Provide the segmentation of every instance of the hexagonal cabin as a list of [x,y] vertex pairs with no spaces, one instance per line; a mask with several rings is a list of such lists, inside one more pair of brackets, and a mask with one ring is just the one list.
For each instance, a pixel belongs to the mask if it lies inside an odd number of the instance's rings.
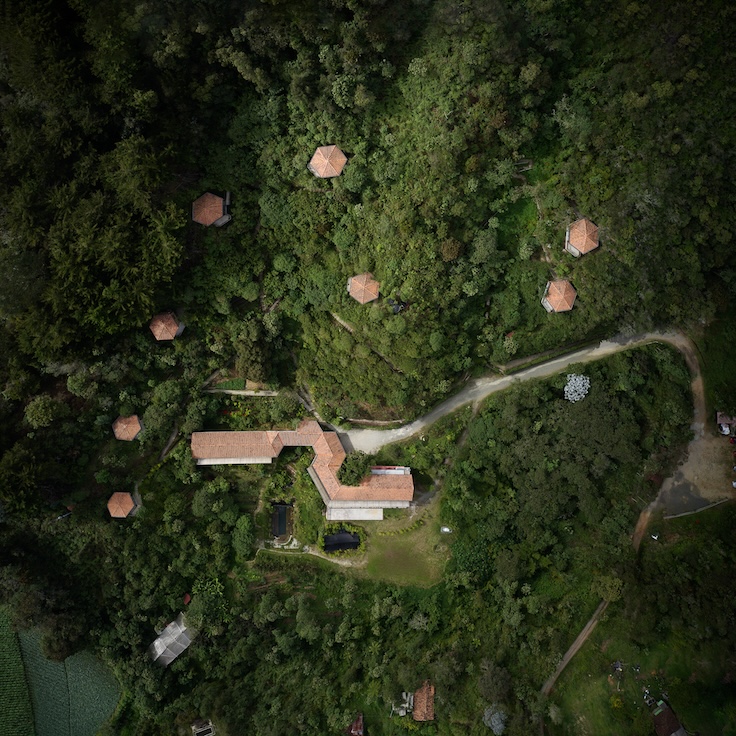
[[570,311],[573,307],[576,297],[576,292],[571,283],[567,280],[555,280],[557,281],[547,282],[545,292],[541,302],[545,309],[549,312],[563,312]]
[[347,290],[350,296],[360,303],[365,304],[377,299],[380,292],[380,283],[376,281],[371,273],[365,271],[365,273],[349,278],[347,284]]
[[598,227],[594,223],[587,219],[583,218],[571,224],[567,229],[565,243],[565,250],[575,257],[579,257],[599,247]]
[[323,178],[339,177],[348,159],[338,146],[334,145],[320,146],[316,150],[308,165],[308,169],[312,172],[315,177]]

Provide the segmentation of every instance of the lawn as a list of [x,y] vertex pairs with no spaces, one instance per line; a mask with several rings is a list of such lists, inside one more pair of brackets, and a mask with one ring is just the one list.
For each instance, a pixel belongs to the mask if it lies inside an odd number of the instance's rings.
[[36,736],[94,736],[113,713],[120,696],[120,689],[113,675],[98,658],[88,652],[81,652],[70,657],[63,662],[53,662],[42,655],[40,631],[34,629],[21,632],[19,636],[23,659],[30,689]]
[[714,411],[719,410],[729,413],[736,413],[736,372],[732,369],[736,361],[736,321],[731,314],[712,322],[701,336],[694,338],[699,349],[705,385],[708,408]]
[[3,732],[15,736],[34,736],[33,717],[31,702],[18,640],[16,635],[12,628],[9,615],[6,609],[0,607],[0,710],[2,714]]
[[413,520],[405,513],[401,517],[378,522],[361,522],[368,531],[366,565],[359,572],[378,580],[406,585],[431,586],[441,579],[449,554],[449,547],[439,530],[439,498],[435,497],[426,507],[420,507]]

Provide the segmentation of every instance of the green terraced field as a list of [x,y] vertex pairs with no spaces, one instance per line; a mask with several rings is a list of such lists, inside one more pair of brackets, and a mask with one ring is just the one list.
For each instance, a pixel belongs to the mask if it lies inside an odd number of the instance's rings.
[[89,652],[81,652],[70,657],[62,663],[54,662],[44,657],[40,649],[41,637],[37,629],[20,633],[21,647],[30,689],[37,736],[94,736],[106,720],[111,716],[120,697],[120,689],[113,675],[98,658]]
[[34,736],[32,708],[17,636],[12,629],[7,611],[0,607],[0,709],[3,719],[3,731],[14,736]]

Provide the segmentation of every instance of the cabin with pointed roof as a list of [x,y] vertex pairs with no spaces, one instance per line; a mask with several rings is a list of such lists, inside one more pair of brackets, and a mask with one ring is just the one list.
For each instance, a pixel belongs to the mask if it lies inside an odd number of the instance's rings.
[[232,219],[228,211],[230,200],[230,192],[226,192],[225,197],[208,192],[195,200],[192,205],[192,220],[196,223],[206,226],[222,227]]
[[431,684],[427,679],[423,684],[420,689],[415,692],[413,701],[414,705],[412,716],[415,721],[425,722],[434,720],[434,708],[435,686]]
[[132,495],[127,492],[114,492],[111,496],[107,504],[108,511],[111,517],[121,519],[126,518],[132,514],[137,507]]
[[271,463],[285,447],[304,446],[312,448],[316,455],[307,470],[326,506],[327,521],[383,520],[383,508],[408,508],[413,500],[414,485],[410,467],[382,466],[372,468],[370,475],[357,486],[343,486],[338,477],[338,470],[347,456],[337,433],[324,431],[316,420],[304,420],[296,430],[262,431],[228,431],[194,432],[191,437],[191,451],[197,465],[244,464],[260,464]]
[[570,311],[573,307],[576,297],[576,292],[571,283],[567,280],[556,280],[547,283],[541,303],[548,312],[563,312]]
[[583,218],[571,224],[567,229],[565,241],[565,250],[575,257],[579,257],[599,247],[598,227],[594,223],[587,219]]
[[312,172],[315,177],[322,178],[327,178],[336,177],[340,175],[348,159],[338,146],[334,145],[320,146],[316,150],[308,165],[308,169]]
[[127,417],[119,416],[112,425],[113,432],[116,439],[126,441],[133,441],[140,433],[143,429],[142,423],[137,415],[132,415]]
[[380,291],[380,283],[375,280],[370,272],[365,273],[349,278],[347,284],[347,290],[349,295],[361,304],[365,304],[378,299]]
[[154,316],[150,322],[149,327],[156,341],[172,341],[184,331],[184,324],[179,321],[173,312],[164,312]]

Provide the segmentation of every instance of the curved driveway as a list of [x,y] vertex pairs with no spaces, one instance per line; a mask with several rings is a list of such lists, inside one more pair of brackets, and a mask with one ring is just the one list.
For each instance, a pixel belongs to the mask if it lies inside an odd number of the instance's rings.
[[[491,375],[471,380],[458,393],[444,401],[427,414],[402,427],[389,430],[353,429],[340,433],[341,439],[347,439],[346,445],[352,445],[352,449],[371,453],[390,443],[406,439],[418,434],[442,417],[467,404],[476,404],[490,395],[503,390],[515,383],[537,378],[545,378],[563,371],[570,365],[595,361],[619,352],[656,342],[666,343],[673,346],[685,355],[694,382],[702,381],[693,343],[681,332],[652,332],[628,338],[618,337],[603,341],[596,346],[591,346],[525,369],[508,376]],[[702,391],[693,393],[696,399],[695,422],[701,424],[701,433],[705,418],[705,408]],[[697,401],[699,392],[701,402]]]

